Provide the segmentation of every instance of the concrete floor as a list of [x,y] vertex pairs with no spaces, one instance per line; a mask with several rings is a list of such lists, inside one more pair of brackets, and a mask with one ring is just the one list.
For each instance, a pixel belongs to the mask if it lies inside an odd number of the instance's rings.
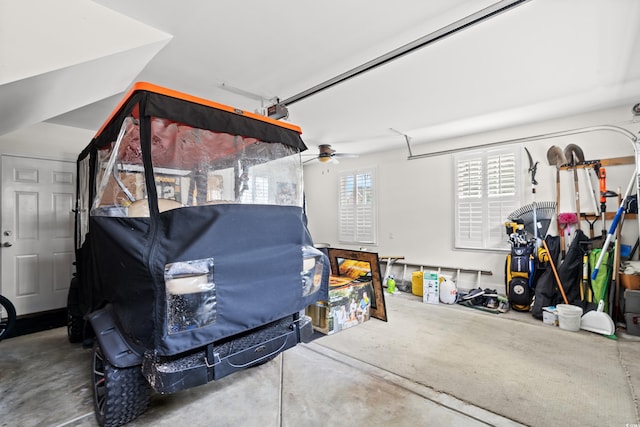
[[[373,319],[363,324],[291,349],[267,364],[229,376],[219,381],[171,395],[154,395],[149,410],[129,425],[134,426],[310,426],[359,425],[382,426],[518,426],[620,426],[640,424],[637,395],[640,391],[640,340],[626,335],[616,341],[586,331],[568,332],[533,319],[529,314],[513,312],[497,315],[459,306],[421,304],[421,298],[407,294],[387,295],[388,323]],[[67,342],[65,327],[0,341],[0,426],[96,426],[89,380],[91,351]]]

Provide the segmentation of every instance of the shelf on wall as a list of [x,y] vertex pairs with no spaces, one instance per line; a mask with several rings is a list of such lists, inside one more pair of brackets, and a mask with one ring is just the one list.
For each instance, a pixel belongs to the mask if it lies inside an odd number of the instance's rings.
[[605,167],[609,166],[628,165],[635,163],[635,156],[625,156],[623,157],[619,157],[603,159],[580,162],[574,165],[570,164],[564,164],[559,167],[560,170],[568,170],[589,168],[593,168],[597,166]]

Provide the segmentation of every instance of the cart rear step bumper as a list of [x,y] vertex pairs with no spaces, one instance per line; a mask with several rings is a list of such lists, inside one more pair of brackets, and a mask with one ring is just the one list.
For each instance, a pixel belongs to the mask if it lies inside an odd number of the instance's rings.
[[218,380],[237,371],[264,363],[272,359],[282,352],[297,345],[303,339],[309,336],[312,325],[303,316],[299,322],[288,318],[285,322],[281,321],[239,338],[227,342],[222,345],[217,346],[213,344],[187,355],[180,355],[176,357],[155,357],[150,353],[145,354],[142,365],[142,372],[153,389],[158,393],[167,394],[205,384],[211,381]]

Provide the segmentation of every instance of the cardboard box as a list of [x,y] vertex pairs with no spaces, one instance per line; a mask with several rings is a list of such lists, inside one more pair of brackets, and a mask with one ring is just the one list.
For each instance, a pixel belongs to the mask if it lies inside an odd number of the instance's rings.
[[439,274],[433,270],[429,272],[424,272],[423,285],[423,303],[439,304]]
[[620,282],[625,289],[640,290],[640,275],[636,274],[622,274],[622,272],[619,276],[620,278]]
[[311,317],[313,326],[316,331],[326,334],[332,334],[351,327],[356,326],[368,320],[370,315],[371,300],[373,296],[373,289],[371,281],[354,280],[348,277],[331,275],[329,285],[329,300],[319,302],[306,308],[305,313]]

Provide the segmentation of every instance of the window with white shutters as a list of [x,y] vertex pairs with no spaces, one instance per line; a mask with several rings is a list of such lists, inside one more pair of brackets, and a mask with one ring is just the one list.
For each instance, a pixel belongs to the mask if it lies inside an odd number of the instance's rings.
[[374,179],[374,169],[358,171],[346,172],[340,176],[339,185],[339,241],[343,243],[360,244],[377,244],[376,205]]
[[518,173],[519,167],[519,152],[515,149],[503,149],[487,151],[476,151],[459,154],[454,157],[455,185],[455,212],[456,216],[455,231],[455,247],[460,248],[483,249],[508,249],[504,225],[508,215],[520,206],[520,182]]
[[241,197],[242,203],[261,204],[267,204],[269,201],[269,178],[257,176],[249,179],[246,188],[244,188]]

